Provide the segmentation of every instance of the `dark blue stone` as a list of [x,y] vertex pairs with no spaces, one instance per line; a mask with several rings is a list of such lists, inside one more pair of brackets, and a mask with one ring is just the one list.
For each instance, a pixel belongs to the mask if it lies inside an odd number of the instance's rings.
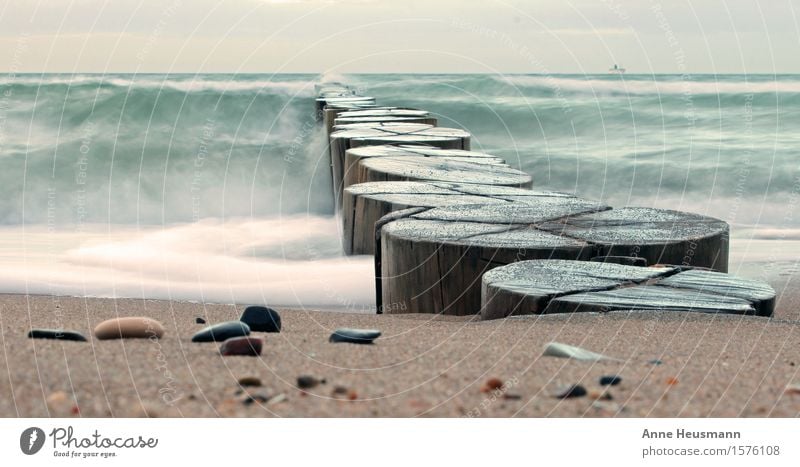
[[339,328],[329,337],[329,342],[338,343],[340,342],[362,344],[372,344],[374,340],[380,336],[381,332],[377,330],[363,330],[359,329]]
[[84,342],[88,340],[81,334],[75,331],[71,331],[52,329],[33,329],[28,334],[28,338],[62,340]]
[[586,395],[587,393],[586,389],[580,385],[569,385],[558,388],[553,395],[556,398],[562,399],[582,397]]
[[250,334],[250,329],[248,325],[240,321],[229,321],[209,326],[201,330],[192,337],[192,342],[205,342],[222,341],[234,337],[246,336]]
[[654,359],[647,362],[650,364],[655,365],[657,366],[663,364],[663,361],[662,361],[658,359]]
[[281,328],[281,318],[276,310],[262,306],[248,306],[241,315],[240,320],[248,325],[253,332],[280,332]]
[[622,381],[622,377],[615,375],[609,375],[605,376],[602,376],[599,381],[601,385],[606,386],[614,386],[618,384]]

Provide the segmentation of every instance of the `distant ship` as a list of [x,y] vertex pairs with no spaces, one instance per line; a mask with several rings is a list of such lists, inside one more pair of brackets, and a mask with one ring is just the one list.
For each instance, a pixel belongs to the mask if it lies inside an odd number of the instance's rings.
[[626,70],[625,68],[620,67],[616,64],[614,64],[613,67],[608,70],[610,74],[624,74]]

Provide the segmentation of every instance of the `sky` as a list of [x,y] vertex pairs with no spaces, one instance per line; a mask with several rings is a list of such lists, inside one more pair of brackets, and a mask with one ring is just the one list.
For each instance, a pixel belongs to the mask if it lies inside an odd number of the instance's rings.
[[601,73],[617,62],[631,73],[800,73],[800,0],[299,0],[0,0],[0,73],[80,72],[237,73],[266,72],[361,73]]

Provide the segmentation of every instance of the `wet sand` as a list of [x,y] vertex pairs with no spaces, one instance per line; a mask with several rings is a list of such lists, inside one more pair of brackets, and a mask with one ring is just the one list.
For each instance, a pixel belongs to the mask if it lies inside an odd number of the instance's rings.
[[[800,396],[785,392],[787,385],[800,383],[800,327],[797,296],[783,288],[775,319],[678,313],[629,313],[556,315],[483,322],[473,318],[420,315],[370,315],[302,310],[282,310],[283,333],[266,335],[262,357],[220,357],[217,343],[190,343],[191,335],[205,325],[194,323],[197,316],[211,323],[238,318],[242,306],[127,299],[108,299],[10,295],[0,296],[0,338],[3,344],[0,367],[0,417],[80,416],[99,417],[159,416],[192,417],[242,416],[323,417],[377,416],[382,417],[435,416],[698,417],[769,416],[792,417],[800,415]],[[161,340],[134,339],[81,343],[27,339],[26,334],[31,327],[63,327],[90,335],[94,325],[110,317],[144,315],[161,320],[167,331]],[[552,341],[576,345],[622,360],[591,363],[541,356],[544,345]],[[336,327],[377,328],[384,332],[374,345],[330,344],[326,339]],[[269,398],[267,403],[244,404],[238,378],[255,375],[264,385],[248,391]],[[591,396],[560,401],[550,395],[560,384],[583,384]],[[592,399],[600,393],[599,376],[622,375],[622,383],[608,390],[614,400],[597,402]],[[300,374],[324,378],[327,382],[305,392],[295,385]],[[488,378],[498,378],[505,382],[503,390],[484,393],[481,389]]]

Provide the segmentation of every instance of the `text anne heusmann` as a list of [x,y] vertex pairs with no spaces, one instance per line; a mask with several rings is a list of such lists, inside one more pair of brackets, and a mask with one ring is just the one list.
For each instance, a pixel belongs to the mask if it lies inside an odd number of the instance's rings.
[[660,439],[664,438],[669,439],[691,438],[702,439],[710,438],[733,439],[741,439],[741,432],[735,431],[689,431],[679,428],[674,431],[651,431],[647,429],[643,430],[642,438],[647,439]]

